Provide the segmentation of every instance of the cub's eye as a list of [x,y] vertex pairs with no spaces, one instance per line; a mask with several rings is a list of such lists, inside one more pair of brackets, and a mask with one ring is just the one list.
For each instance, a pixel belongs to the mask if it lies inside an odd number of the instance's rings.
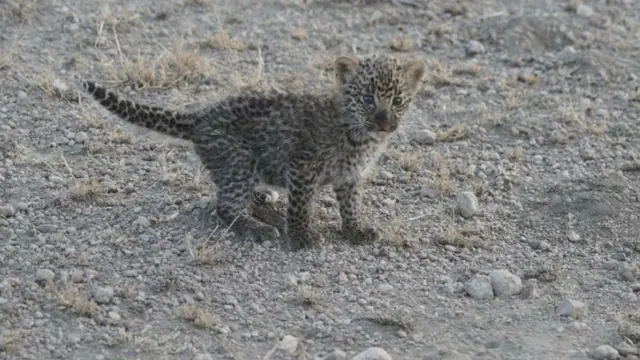
[[398,106],[402,105],[403,102],[401,98],[396,96],[396,97],[393,98],[392,103],[394,106]]
[[363,99],[363,102],[367,105],[373,104],[374,101],[373,96],[369,95],[364,95],[362,99]]

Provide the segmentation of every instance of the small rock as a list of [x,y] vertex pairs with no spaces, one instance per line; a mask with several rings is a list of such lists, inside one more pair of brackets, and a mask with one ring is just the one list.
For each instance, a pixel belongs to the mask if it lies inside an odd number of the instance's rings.
[[65,182],[65,181],[62,177],[55,175],[50,175],[48,178],[50,182],[57,183],[61,184]]
[[615,348],[619,353],[619,354],[623,356],[632,355],[636,355],[639,353],[638,348],[626,341],[622,341],[622,342],[616,345]]
[[0,217],[10,217],[14,216],[16,212],[15,208],[11,205],[7,204],[9,205],[0,206]]
[[214,358],[211,354],[207,353],[199,353],[195,355],[194,360],[214,360]]
[[79,283],[83,281],[84,273],[81,269],[74,269],[71,276],[71,281],[74,283]]
[[87,133],[81,131],[76,134],[74,138],[76,142],[81,143],[83,143],[90,139]]
[[55,276],[55,274],[52,270],[46,269],[41,269],[36,272],[36,281],[43,282],[48,282],[53,280]]
[[437,137],[436,133],[430,130],[426,129],[422,129],[415,132],[413,136],[414,140],[418,143],[422,145],[432,145],[436,142],[437,138]]
[[352,360],[392,360],[392,357],[384,350],[380,348],[376,347],[371,347],[353,357]]
[[572,230],[568,230],[566,235],[568,240],[572,242],[576,242],[580,241],[581,236],[574,231]]
[[557,315],[564,317],[570,317],[574,319],[578,319],[582,318],[586,315],[587,309],[586,305],[582,302],[574,300],[568,299],[559,304],[557,308]]
[[140,227],[145,228],[150,226],[151,224],[150,220],[146,217],[144,216],[140,216],[136,221],[136,222]]
[[121,317],[118,313],[114,311],[110,311],[108,314],[109,318],[115,321],[119,321],[121,318]]
[[27,98],[28,96],[26,92],[22,91],[18,91],[17,96],[18,94],[18,98],[23,99]]
[[348,282],[349,281],[348,277],[345,272],[340,272],[338,276],[338,281],[340,284],[344,284]]
[[520,277],[511,273],[505,269],[498,269],[490,272],[489,276],[493,290],[493,293],[498,297],[508,297],[519,293],[522,289],[522,283]]
[[94,299],[96,303],[101,304],[106,304],[110,303],[114,296],[114,290],[112,287],[108,286],[106,287],[102,287],[97,289],[94,295]]
[[599,360],[615,360],[620,358],[620,355],[618,351],[614,348],[608,345],[601,345],[594,349],[591,354],[594,359]]
[[334,351],[329,354],[322,359],[323,360],[346,360],[346,353],[343,351],[339,349],[334,349]]
[[493,292],[493,288],[489,276],[478,274],[476,274],[473,278],[466,283],[464,287],[465,290],[469,296],[475,299],[488,299],[494,296]]
[[392,291],[393,290],[393,286],[389,284],[380,284],[378,287],[378,291],[381,293],[387,293]]
[[396,201],[392,199],[388,198],[387,198],[383,200],[382,199],[382,204],[387,207],[391,207],[395,206]]
[[582,17],[590,17],[594,14],[594,10],[589,6],[584,4],[580,4],[576,9],[576,14]]
[[43,224],[36,227],[36,230],[42,233],[53,233],[57,231],[57,226],[52,224]]
[[386,170],[382,170],[381,172],[380,170],[380,176],[385,179],[387,179],[389,180],[394,178],[394,176],[392,172]]
[[66,83],[60,79],[56,79],[51,83],[52,87],[60,93],[63,93],[67,91],[68,89],[68,87]]
[[285,335],[280,342],[278,346],[279,349],[289,353],[292,354],[296,352],[298,348],[299,344],[299,340],[297,338],[290,335]]
[[470,40],[467,44],[466,48],[466,52],[468,56],[474,56],[478,54],[484,54],[485,52],[485,47],[479,42],[475,40]]
[[475,215],[478,211],[478,200],[474,193],[469,191],[463,191],[458,194],[457,199],[457,208],[461,215],[465,218],[469,218]]

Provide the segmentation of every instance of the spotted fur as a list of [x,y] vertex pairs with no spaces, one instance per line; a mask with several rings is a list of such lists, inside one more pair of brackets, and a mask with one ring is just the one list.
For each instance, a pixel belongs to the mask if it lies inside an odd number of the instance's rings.
[[310,205],[314,195],[321,186],[332,185],[339,204],[343,234],[354,242],[375,241],[379,236],[378,231],[360,216],[360,186],[365,173],[385,148],[389,138],[401,124],[421,82],[426,69],[422,61],[404,62],[385,54],[361,59],[350,57],[339,57],[334,62],[337,86],[322,93],[285,94],[272,92],[253,92],[227,98],[201,111],[190,113],[171,112],[158,107],[137,104],[121,98],[91,81],[82,81],[84,88],[105,108],[131,123],[193,142],[196,151],[218,189],[216,208],[218,216],[237,232],[253,236],[258,241],[280,237],[278,229],[244,212],[252,203],[266,198],[255,189],[261,184],[288,190],[289,198],[284,224],[284,236],[289,249],[294,250],[311,246],[317,242],[318,237],[310,226]]

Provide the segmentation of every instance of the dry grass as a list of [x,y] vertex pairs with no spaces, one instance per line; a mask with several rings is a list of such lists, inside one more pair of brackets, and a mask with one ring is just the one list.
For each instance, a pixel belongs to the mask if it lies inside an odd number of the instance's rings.
[[317,292],[313,290],[313,288],[307,285],[298,285],[297,299],[298,303],[303,306],[313,308],[318,306],[322,303],[322,299],[321,295]]
[[198,55],[197,49],[188,49],[182,40],[175,41],[171,49],[165,49],[157,56],[153,57],[138,55],[133,58],[129,58],[122,53],[117,63],[106,61],[102,63],[109,82],[119,85],[128,85],[139,88],[171,88],[177,86],[199,82],[213,73],[214,66],[212,62]]
[[248,45],[240,41],[235,40],[231,39],[226,29],[222,29],[215,34],[211,36],[201,43],[201,45],[211,48],[216,49],[225,49],[239,51],[243,51],[247,49]]
[[0,341],[0,353],[5,352],[9,353],[10,352],[17,349],[20,345],[24,343],[25,331],[23,330],[17,330],[3,329],[0,337],[4,341]]
[[458,123],[444,130],[437,129],[437,136],[439,141],[444,142],[453,142],[465,139],[469,137],[469,128],[467,125]]
[[119,144],[131,144],[135,143],[136,139],[134,135],[131,133],[127,131],[120,129],[116,129],[116,130],[112,132],[110,136],[110,140],[114,143]]
[[10,17],[15,21],[20,24],[27,24],[31,22],[35,16],[37,12],[37,0],[8,0],[7,3],[9,10]]
[[85,179],[76,180],[70,190],[69,195],[69,199],[80,202],[90,201],[94,201],[108,192],[108,187],[105,186],[103,182],[95,178],[89,178]]
[[443,196],[448,196],[453,194],[456,185],[454,180],[452,179],[448,161],[439,153],[435,152],[432,157],[430,167],[432,169],[431,174],[431,178],[428,182],[428,187],[435,189]]
[[75,313],[87,317],[92,317],[99,313],[99,306],[94,301],[89,299],[87,295],[81,292],[77,287],[69,286],[60,291],[56,288],[55,284],[49,284],[49,291],[55,296],[57,307],[64,309],[69,309]]
[[196,304],[192,304],[186,305],[182,308],[182,314],[183,318],[187,320],[192,322],[196,327],[207,329],[220,324],[221,322],[220,318],[207,310],[207,309],[201,307]]
[[308,38],[308,34],[305,28],[298,28],[293,31],[291,36],[292,36],[293,39],[301,41],[302,40],[304,40]]

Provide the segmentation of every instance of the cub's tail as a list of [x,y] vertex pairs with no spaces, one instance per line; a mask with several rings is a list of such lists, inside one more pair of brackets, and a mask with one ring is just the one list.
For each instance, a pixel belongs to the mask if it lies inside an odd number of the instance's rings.
[[158,107],[139,104],[120,98],[114,93],[95,83],[81,78],[77,78],[88,93],[104,107],[121,118],[133,124],[182,139],[191,140],[195,125],[197,124],[198,120],[194,115],[175,112]]

